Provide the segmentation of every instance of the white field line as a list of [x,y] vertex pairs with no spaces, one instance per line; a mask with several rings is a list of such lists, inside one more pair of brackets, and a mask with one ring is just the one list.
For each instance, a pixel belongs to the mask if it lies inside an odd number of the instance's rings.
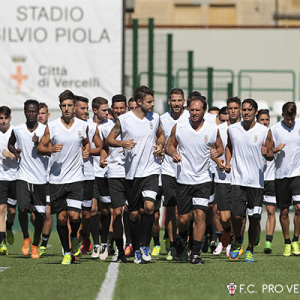
[[0,272],[4,271],[10,267],[0,267]]

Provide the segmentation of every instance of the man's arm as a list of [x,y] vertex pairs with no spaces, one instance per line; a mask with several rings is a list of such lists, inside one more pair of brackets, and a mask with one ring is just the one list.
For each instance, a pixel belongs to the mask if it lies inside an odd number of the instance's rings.
[[224,151],[224,150],[221,138],[220,137],[219,130],[217,130],[217,136],[215,146],[214,148],[210,148],[211,156],[212,158],[216,158],[222,155]]
[[36,151],[38,155],[45,155],[50,156],[52,153],[61,152],[63,145],[64,144],[56,144],[53,146],[51,145],[50,140],[50,134],[48,124],[47,126],[44,133],[44,134],[40,140]]
[[89,158],[90,154],[90,145],[88,133],[89,129],[87,125],[86,134],[86,139],[85,137],[82,141],[83,149],[82,147],[82,152],[83,158]]
[[271,130],[269,130],[268,133],[266,141],[265,140],[266,153],[264,156],[265,159],[269,161],[272,161],[274,159],[273,146],[273,142]]
[[225,151],[225,159],[226,163],[225,168],[225,172],[230,173],[231,169],[231,164],[230,160],[231,162],[232,152],[232,145],[229,133],[228,132],[227,146],[226,144]]
[[97,125],[96,130],[93,138],[93,142],[95,146],[96,147],[90,150],[90,155],[97,156],[101,155],[100,154],[100,151],[103,145],[103,143],[100,137],[98,127]]
[[177,124],[176,123],[172,129],[171,134],[167,142],[167,144],[165,148],[166,153],[173,158],[173,162],[177,163],[181,161],[182,160],[180,155],[177,152],[177,148],[178,142],[175,135],[177,126]]
[[9,151],[14,154],[15,158],[18,159],[20,157],[21,149],[16,149],[14,146],[16,142],[16,138],[14,132],[14,130],[12,130],[12,132],[8,142],[8,146],[7,146]]
[[154,153],[156,156],[160,156],[163,155],[163,150],[165,143],[165,136],[162,129],[160,123],[157,131],[156,134],[156,145],[153,147],[155,148]]
[[122,130],[121,129],[121,125],[119,119],[117,119],[115,125],[112,129],[106,140],[106,142],[107,146],[112,147],[122,147],[129,150],[133,148],[136,144],[133,139],[126,140],[122,141],[117,140],[117,137],[121,134]]

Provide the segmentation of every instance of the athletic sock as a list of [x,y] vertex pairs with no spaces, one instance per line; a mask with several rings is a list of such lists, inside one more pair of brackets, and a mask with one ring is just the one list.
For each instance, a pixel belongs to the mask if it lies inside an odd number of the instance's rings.
[[123,217],[124,228],[126,240],[126,245],[130,245],[132,243],[131,240],[130,232],[129,219],[129,214],[128,212],[124,210]]
[[113,231],[109,231],[108,238],[109,236],[109,244],[112,245],[113,245],[115,239],[114,239],[113,235]]
[[298,242],[299,240],[299,236],[296,237],[294,234],[292,242]]
[[230,244],[232,244],[234,238],[234,234],[231,234],[230,237]]
[[108,236],[110,223],[111,219],[111,215],[110,213],[107,215],[101,214],[101,222],[102,226],[101,239],[101,243],[107,243]]
[[32,245],[34,246],[38,246],[39,242],[35,241],[33,241]]
[[165,229],[164,238],[164,240],[169,238],[168,232],[166,227]]
[[134,251],[136,251],[140,249],[140,232],[141,227],[140,220],[136,221],[133,221],[129,218],[130,233],[132,244]]
[[46,247],[50,236],[50,233],[49,235],[45,234],[42,234],[42,242],[41,246]]
[[157,236],[153,236],[154,246],[160,246],[159,235]]
[[29,234],[23,234],[23,239],[26,239],[30,237]]
[[230,232],[231,230],[231,226],[229,226],[223,229],[227,232]]
[[188,231],[184,231],[186,232],[179,232],[179,237],[178,244],[179,250],[181,249],[182,251],[185,246],[186,248],[187,242]]
[[204,242],[195,240],[193,242],[192,255],[200,255],[201,247],[202,249],[202,243]]
[[249,247],[249,245],[246,250],[246,251],[250,251],[253,252],[253,247]]
[[6,223],[6,230],[12,230],[12,227],[14,223],[9,223],[7,220]]
[[221,240],[223,231],[216,231],[216,233],[219,243]]
[[170,247],[176,247],[176,242],[170,242]]
[[4,232],[0,232],[0,244],[3,240],[4,242],[5,244],[6,233]]
[[141,240],[141,246],[144,247],[149,247],[149,242],[150,244],[152,234],[151,234],[155,216],[154,217],[154,213],[151,214],[145,213],[142,215],[141,222],[141,235],[142,233]]
[[271,235],[266,235],[266,241],[272,242],[273,238],[273,236]]
[[121,252],[122,253],[124,253],[123,242],[123,238],[118,238],[120,239],[115,239],[116,245],[120,255]]
[[285,244],[291,244],[291,242],[290,238],[286,239],[285,240]]
[[90,229],[91,233],[94,243],[94,245],[98,245],[100,244],[99,239],[99,215],[97,214],[92,216],[91,217]]
[[70,252],[68,236],[68,229],[67,225],[61,225],[57,224],[57,230],[62,246],[64,250],[64,252]]
[[71,238],[77,237],[77,234],[81,223],[80,221],[78,222],[74,222],[70,220],[70,224],[72,232],[71,233]]

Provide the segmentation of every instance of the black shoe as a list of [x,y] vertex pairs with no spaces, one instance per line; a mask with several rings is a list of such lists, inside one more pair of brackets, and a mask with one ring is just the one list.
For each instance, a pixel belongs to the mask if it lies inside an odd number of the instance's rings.
[[115,249],[114,251],[113,245],[109,244],[108,245],[108,255],[109,255],[113,256],[115,253]]
[[126,263],[127,262],[126,257],[124,252],[121,253],[120,252],[117,258],[116,262]]
[[190,261],[191,264],[204,264],[204,262],[199,255],[193,255]]
[[217,248],[217,244],[216,241],[212,240],[214,241],[211,241],[210,246],[211,253],[213,253],[216,248]]

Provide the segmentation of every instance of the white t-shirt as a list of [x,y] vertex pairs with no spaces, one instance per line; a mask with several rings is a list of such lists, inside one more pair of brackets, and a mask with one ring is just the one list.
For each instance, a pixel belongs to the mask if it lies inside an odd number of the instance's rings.
[[[226,121],[218,126],[220,137],[221,138],[224,150],[224,151],[223,155],[219,157],[220,160],[224,160],[224,164],[226,164],[225,157],[225,148],[227,144],[228,136],[227,132],[228,128],[228,125]],[[215,179],[213,180],[217,183],[231,183],[231,173],[227,173],[224,171],[222,171],[218,168],[220,167],[216,167]]]
[[182,161],[178,163],[177,174],[177,182],[182,184],[193,185],[200,184],[211,181],[212,179],[210,168],[210,156],[211,158],[210,148],[215,145],[217,137],[217,125],[206,121],[204,121],[203,125],[197,132],[191,127],[190,120],[186,120],[178,124],[177,123],[175,136],[178,142],[177,150],[182,159]]
[[156,113],[149,113],[142,119],[139,118],[131,111],[119,116],[122,131],[121,138],[123,140],[133,139],[136,144],[132,150],[124,149],[125,157],[125,179],[141,178],[160,173],[160,165],[158,160],[154,153],[156,142],[155,140],[157,131],[159,126],[159,115]]
[[[181,116],[176,120],[173,119],[171,115],[171,111],[165,113],[160,117],[161,121],[161,127],[163,131],[166,138],[166,144],[171,134],[172,129],[174,125],[183,121],[189,119],[190,115],[188,111],[184,110]],[[165,155],[165,156],[162,163],[161,170],[161,174],[168,175],[174,177],[178,176],[177,175],[177,164],[173,162],[172,157]]]
[[275,179],[281,179],[287,177],[289,178],[292,177],[300,176],[300,120],[295,120],[294,124],[291,129],[284,125],[282,121],[277,123],[271,127],[275,149],[281,143],[286,143],[285,147],[280,151],[274,155],[275,165]]
[[86,138],[86,131],[88,126],[87,122],[81,120],[75,117],[74,122],[70,128],[65,127],[60,118],[48,123],[50,135],[50,140],[52,145],[63,143],[62,152],[51,153],[50,166],[51,164],[50,171],[49,182],[52,184],[66,184],[85,180],[83,169],[82,146],[82,140]]
[[[107,177],[110,178],[125,178],[125,158],[122,147],[109,147],[109,155],[107,158],[108,168]],[[113,122],[109,122],[102,126],[102,134],[105,140],[107,138],[115,124],[115,121],[111,121]],[[121,140],[120,134],[117,138],[117,140]]]
[[49,160],[47,156],[41,156],[36,153],[37,146],[32,140],[35,133],[40,140],[44,133],[46,125],[39,123],[36,129],[32,133],[28,129],[26,123],[24,123],[17,126],[13,129],[16,139],[17,144],[19,149],[21,149],[19,166],[17,174],[17,179],[25,181],[29,183],[36,184],[45,184],[47,181],[47,174],[48,162]]
[[[2,153],[4,149],[8,151],[8,142],[12,132],[13,126],[10,126],[8,130],[4,133],[0,131],[0,181],[12,181],[16,180],[18,163],[16,159],[12,158],[7,158],[3,157]],[[16,143],[15,147],[18,148]]]
[[264,181],[274,181],[275,179],[275,162],[274,160],[270,161],[264,160]]
[[254,127],[248,130],[243,129],[243,121],[238,123],[233,124],[228,127],[228,133],[230,137],[232,145],[231,171],[232,173],[232,185],[236,185],[249,187],[260,188],[264,188],[264,162],[261,150],[262,145],[266,140],[268,134],[269,128],[258,123],[255,123]]

